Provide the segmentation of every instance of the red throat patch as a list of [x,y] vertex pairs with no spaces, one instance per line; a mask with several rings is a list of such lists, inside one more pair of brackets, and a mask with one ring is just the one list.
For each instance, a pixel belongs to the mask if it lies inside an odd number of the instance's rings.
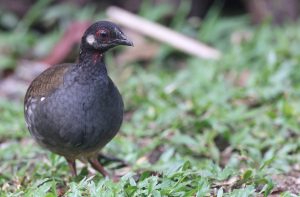
[[93,63],[96,64],[98,60],[100,60],[102,58],[102,54],[100,53],[94,53],[92,57],[93,57]]

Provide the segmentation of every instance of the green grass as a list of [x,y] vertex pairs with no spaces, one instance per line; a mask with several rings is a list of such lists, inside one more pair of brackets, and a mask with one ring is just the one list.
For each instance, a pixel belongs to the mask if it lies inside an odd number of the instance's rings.
[[[300,162],[299,148],[300,94],[299,60],[300,32],[299,24],[292,24],[281,27],[273,27],[267,24],[256,27],[251,26],[247,18],[227,18],[211,17],[206,19],[202,29],[198,32],[186,23],[172,23],[171,26],[195,36],[204,36],[205,40],[223,51],[223,57],[217,61],[200,60],[186,55],[179,57],[174,49],[163,46],[157,57],[142,66],[138,63],[119,67],[109,54],[107,58],[110,73],[123,95],[126,107],[126,119],[118,136],[103,149],[104,153],[123,159],[130,164],[125,174],[117,184],[96,174],[90,177],[86,167],[78,167],[80,175],[76,178],[72,178],[65,160],[38,147],[29,136],[24,123],[22,103],[15,103],[0,99],[0,196],[57,196],[60,190],[66,192],[66,196],[213,196],[268,196],[276,186],[276,180],[272,180],[273,174],[283,174],[292,170],[294,165]],[[250,32],[252,38],[239,44],[230,43],[230,36],[238,30]],[[107,165],[108,171],[120,174],[122,169],[113,170],[114,165]],[[167,10],[156,10],[160,17],[152,16],[152,20],[158,20]],[[142,9],[140,15],[147,16],[146,9]],[[280,196],[293,196],[288,191]],[[182,5],[181,13],[185,13],[186,5]],[[184,67],[178,68],[178,62]]]

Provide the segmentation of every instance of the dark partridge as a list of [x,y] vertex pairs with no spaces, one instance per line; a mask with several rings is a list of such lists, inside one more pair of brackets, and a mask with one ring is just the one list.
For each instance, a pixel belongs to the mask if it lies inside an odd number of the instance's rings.
[[123,117],[123,100],[118,90],[108,75],[104,59],[104,53],[111,48],[120,45],[134,46],[133,44],[115,23],[104,21],[99,21],[90,26],[83,35],[80,47],[79,62],[57,65],[49,68],[33,80],[27,91],[24,103],[25,119],[30,133],[39,145],[55,153],[65,157],[71,169],[72,175],[76,176],[76,169],[75,160],[78,159],[88,161],[95,170],[99,171],[104,177],[109,175],[97,159],[98,151],[106,145],[117,133],[122,123]]

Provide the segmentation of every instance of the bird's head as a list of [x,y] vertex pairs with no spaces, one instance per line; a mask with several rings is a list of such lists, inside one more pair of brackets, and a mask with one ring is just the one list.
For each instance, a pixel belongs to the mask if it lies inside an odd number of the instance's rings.
[[109,49],[119,45],[122,45],[133,46],[133,44],[116,24],[113,23],[108,21],[100,21],[91,25],[85,32],[82,38],[81,44],[85,49],[89,49],[98,51],[102,53],[108,50]]

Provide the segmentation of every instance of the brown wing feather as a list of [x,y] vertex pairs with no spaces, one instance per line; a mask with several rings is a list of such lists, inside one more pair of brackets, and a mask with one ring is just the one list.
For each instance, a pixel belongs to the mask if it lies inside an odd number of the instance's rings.
[[30,86],[27,91],[25,98],[25,102],[29,97],[46,97],[58,88],[58,86],[62,84],[64,75],[69,68],[70,68],[71,64],[63,64],[58,66],[54,66],[46,70],[36,78],[33,80]]

